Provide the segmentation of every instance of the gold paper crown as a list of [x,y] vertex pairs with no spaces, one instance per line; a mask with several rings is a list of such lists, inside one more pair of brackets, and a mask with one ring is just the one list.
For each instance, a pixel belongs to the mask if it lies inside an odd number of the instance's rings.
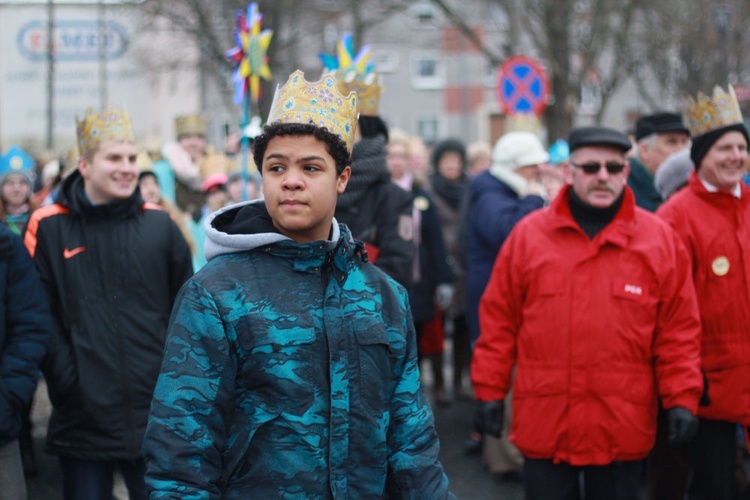
[[81,156],[90,157],[103,142],[108,140],[117,141],[135,141],[130,117],[125,107],[109,103],[100,115],[91,107],[87,108],[83,120],[79,121],[76,115],[78,148]]
[[296,70],[289,78],[283,87],[277,87],[268,117],[267,123],[271,124],[276,122],[289,123],[313,124],[319,127],[324,127],[345,142],[348,151],[351,152],[358,115],[357,110],[357,103],[358,99],[356,93],[350,92],[345,96],[340,92],[340,88],[334,75],[330,74],[323,75],[321,79],[315,82],[308,82],[304,77],[304,73],[300,70]]
[[728,85],[728,91],[724,91],[720,86],[716,85],[711,98],[701,92],[697,93],[697,99],[687,97],[687,119],[692,138],[715,130],[734,124],[743,123],[743,118],[735,92],[732,86]]
[[175,117],[175,126],[178,137],[185,135],[194,135],[205,136],[207,131],[208,125],[207,120],[204,116],[197,114],[191,114],[189,115],[183,115]]
[[344,72],[340,70],[335,73],[341,93],[345,95],[352,91],[356,92],[358,99],[357,111],[364,116],[374,116],[378,115],[380,96],[382,91],[382,87],[379,82],[379,76],[373,73],[369,73],[364,77],[352,69]]

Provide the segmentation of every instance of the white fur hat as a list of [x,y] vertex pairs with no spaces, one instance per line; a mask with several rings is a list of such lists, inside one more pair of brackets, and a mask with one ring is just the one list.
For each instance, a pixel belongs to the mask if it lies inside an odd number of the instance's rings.
[[535,134],[528,132],[509,132],[501,137],[496,143],[492,152],[492,157],[493,167],[515,170],[525,166],[534,165],[545,163],[549,160],[549,154],[542,144],[540,140]]

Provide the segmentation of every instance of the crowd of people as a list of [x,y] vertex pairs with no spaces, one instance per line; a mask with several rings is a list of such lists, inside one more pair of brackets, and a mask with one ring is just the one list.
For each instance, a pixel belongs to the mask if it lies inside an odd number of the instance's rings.
[[378,116],[379,81],[327,72],[316,82],[297,70],[278,88],[265,127],[252,140],[252,171],[239,169],[236,144],[219,154],[206,144],[206,117],[187,114],[176,119],[176,142],[138,145],[127,109],[114,103],[76,119],[77,151],[71,160],[35,159],[15,146],[0,158],[0,290],[0,498],[25,498],[24,475],[36,474],[29,413],[38,376],[44,376],[52,406],[45,451],[58,457],[65,499],[111,498],[114,471],[120,471],[132,499],[196,497],[453,498],[441,462],[432,409],[473,400],[476,411],[466,419],[466,454],[480,455],[489,472],[522,483],[528,500],[637,499],[646,482],[649,499],[750,499],[741,453],[750,424],[750,192],[746,184],[749,134],[731,87],[689,100],[684,113],[660,112],[640,117],[631,134],[601,126],[578,127],[548,148],[536,129],[508,126],[495,144],[446,138],[428,145]]

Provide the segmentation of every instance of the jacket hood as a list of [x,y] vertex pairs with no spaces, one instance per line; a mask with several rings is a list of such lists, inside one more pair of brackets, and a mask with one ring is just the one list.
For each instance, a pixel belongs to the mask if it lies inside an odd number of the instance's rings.
[[[282,234],[275,228],[266,208],[264,200],[260,199],[239,203],[225,207],[209,215],[205,222],[206,239],[204,251],[207,262],[220,255],[247,251],[282,241],[293,241],[288,237]],[[341,235],[341,231],[335,217],[332,222],[331,239],[325,242],[331,250],[335,247]]]
[[130,214],[138,212],[144,203],[140,195],[140,191],[137,187],[129,198],[116,200],[109,203],[98,205],[92,205],[88,200],[84,191],[84,180],[79,171],[75,169],[63,182],[59,191],[55,197],[54,202],[63,205],[72,212],[90,219],[102,218],[106,219],[119,216],[124,217]]

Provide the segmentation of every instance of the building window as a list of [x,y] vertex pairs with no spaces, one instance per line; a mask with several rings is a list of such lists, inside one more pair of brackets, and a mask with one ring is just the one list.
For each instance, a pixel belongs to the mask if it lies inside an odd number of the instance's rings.
[[442,129],[442,123],[437,114],[431,113],[422,114],[416,115],[414,119],[414,129],[419,137],[427,144],[433,144],[440,138],[443,136]]
[[602,103],[602,95],[600,81],[597,71],[589,70],[581,85],[580,100],[577,109],[579,113],[593,115],[600,111]]
[[374,66],[374,71],[379,74],[382,73],[393,73],[398,70],[399,62],[399,55],[397,51],[373,50],[370,59]]
[[445,81],[445,68],[439,56],[439,52],[419,52],[412,55],[412,84],[415,89],[438,89],[443,88]]
[[417,28],[424,27],[433,27],[437,12],[435,7],[430,1],[419,1],[410,8],[410,19],[412,26]]

